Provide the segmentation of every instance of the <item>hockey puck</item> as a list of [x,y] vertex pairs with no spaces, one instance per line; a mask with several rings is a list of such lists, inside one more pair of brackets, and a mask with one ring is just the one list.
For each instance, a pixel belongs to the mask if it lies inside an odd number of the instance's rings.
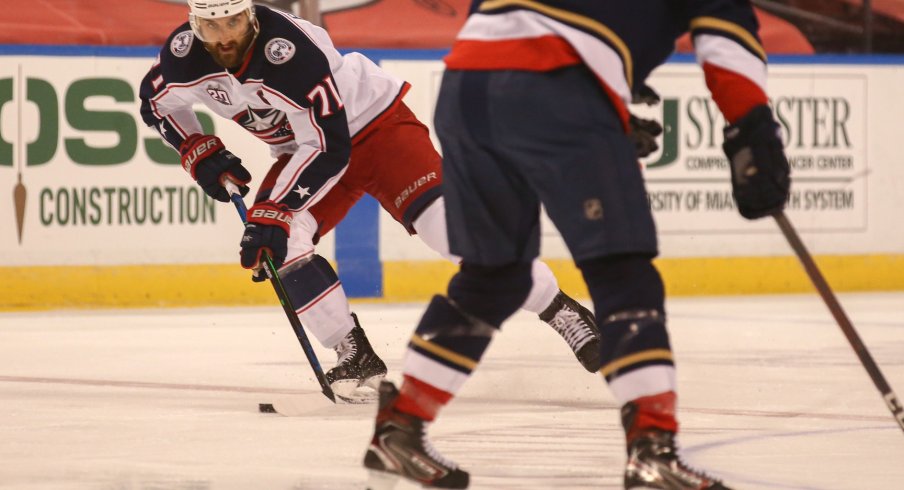
[[259,412],[262,413],[278,413],[275,408],[273,404],[269,403],[259,403]]

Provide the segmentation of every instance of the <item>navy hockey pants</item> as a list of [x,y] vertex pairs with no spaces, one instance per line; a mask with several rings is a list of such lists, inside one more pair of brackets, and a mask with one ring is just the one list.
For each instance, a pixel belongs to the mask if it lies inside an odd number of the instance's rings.
[[583,65],[542,73],[519,71],[445,71],[434,120],[443,151],[443,185],[451,251],[470,263],[491,266],[530,261],[539,255],[541,203],[559,231],[575,261],[620,254],[657,255],[656,234],[636,153],[603,89]]

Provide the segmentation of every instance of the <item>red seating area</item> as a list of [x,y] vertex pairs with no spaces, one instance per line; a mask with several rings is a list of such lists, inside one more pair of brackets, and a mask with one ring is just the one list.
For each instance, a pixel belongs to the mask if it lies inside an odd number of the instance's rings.
[[[767,54],[814,54],[814,48],[802,33],[795,26],[780,18],[758,9],[755,10],[760,26],[760,37]],[[679,52],[692,52],[692,47],[689,36],[685,35],[678,42],[676,47]]]
[[[896,19],[900,21],[904,22],[904,0],[871,0],[871,4],[874,12]],[[863,5],[863,0],[842,0],[846,3],[859,7]]]
[[163,43],[171,30],[178,24],[187,20],[187,6],[165,3],[155,0],[122,0],[118,1],[100,0],[25,0],[16,8],[0,8],[0,44],[83,45],[158,45]]
[[[172,29],[187,18],[187,6],[156,0],[121,0],[113,3],[108,0],[28,0],[29,8],[0,9],[0,44],[87,45],[116,45],[139,46],[161,44]],[[408,0],[380,0],[362,6],[325,14],[324,21],[336,45],[342,48],[445,48],[450,45],[467,12],[469,0],[446,0],[439,2]],[[758,11],[762,28],[761,35],[767,53],[810,54],[814,49],[797,28],[780,18]],[[877,7],[895,9],[904,17],[904,0],[872,0]],[[690,43],[685,39],[679,43],[679,51],[690,51]]]

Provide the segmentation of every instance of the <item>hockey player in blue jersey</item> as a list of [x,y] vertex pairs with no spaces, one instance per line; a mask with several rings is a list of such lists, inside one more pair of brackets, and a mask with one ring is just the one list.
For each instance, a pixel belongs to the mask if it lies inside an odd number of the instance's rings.
[[443,150],[444,189],[451,251],[464,257],[459,272],[451,279],[446,296],[434,296],[408,345],[400,388],[383,381],[374,433],[363,461],[376,482],[389,484],[400,476],[435,488],[467,488],[469,474],[433,449],[425,430],[476,369],[493,336],[527,294],[530,264],[539,252],[539,209],[542,204],[564,239],[590,291],[601,333],[602,374],[619,405],[626,437],[627,463],[624,473],[624,488],[679,490],[729,488],[718,479],[688,466],[678,457],[675,439],[678,430],[675,365],[666,325],[663,282],[651,260],[658,254],[656,233],[632,136],[632,120],[626,106],[646,88],[646,77],[672,53],[675,40],[689,30],[710,93],[728,122],[723,149],[730,161],[732,192],[741,216],[752,220],[782,210],[790,189],[789,167],[766,94],[766,57],[757,34],[758,25],[749,2],[744,0],[489,0],[476,2],[447,58],[434,122]]
[[[387,370],[384,363],[374,351],[356,317],[350,312],[347,297],[330,263],[314,251],[318,239],[336,226],[365,192],[374,196],[392,217],[442,256],[457,263],[458,258],[448,252],[440,159],[426,129],[402,101],[409,85],[384,71],[359,53],[339,54],[324,30],[296,17],[243,0],[189,0],[189,22],[174,30],[141,84],[141,114],[182,157],[183,167],[211,197],[228,203],[223,178],[240,184],[246,193],[252,176],[217,136],[204,134],[191,105],[202,104],[214,113],[238,124],[269,146],[275,161],[260,185],[241,242],[241,262],[259,281],[261,250],[271,253],[300,319],[323,346],[337,350],[337,364],[325,374],[335,392],[350,399],[361,386],[376,386]],[[594,372],[599,366],[598,335],[592,314],[560,290],[550,268],[538,260],[532,267],[536,274],[532,291],[524,305],[553,327],[565,340],[585,369]],[[362,389],[365,398],[375,392]]]

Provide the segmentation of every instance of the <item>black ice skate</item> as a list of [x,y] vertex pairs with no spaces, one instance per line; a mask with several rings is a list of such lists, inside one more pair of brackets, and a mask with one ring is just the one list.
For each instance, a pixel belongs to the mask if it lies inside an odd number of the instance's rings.
[[[332,389],[337,396],[345,401],[355,403],[368,403],[376,400],[376,392],[380,382],[387,373],[386,365],[374,352],[355,314],[351,313],[355,326],[339,343],[335,348],[338,357],[337,364],[325,374],[326,378]],[[358,390],[367,386],[373,390]]]
[[376,419],[374,434],[364,459],[364,466],[369,470],[370,478],[367,486],[368,490],[392,490],[400,477],[414,481],[427,488],[467,489],[470,475],[439,454],[429,441],[426,434],[426,422],[418,417],[397,411],[392,405],[399,393],[397,389],[391,382],[383,381],[379,388],[379,407]]
[[540,319],[552,326],[566,341],[583,367],[589,372],[599,371],[601,362],[600,341],[600,334],[593,315],[589,310],[560,290],[548,308],[539,314]]
[[720,481],[688,466],[678,457],[673,432],[653,430],[641,433],[629,443],[627,463],[624,478],[624,486],[626,490],[637,489],[678,490],[731,490]]

